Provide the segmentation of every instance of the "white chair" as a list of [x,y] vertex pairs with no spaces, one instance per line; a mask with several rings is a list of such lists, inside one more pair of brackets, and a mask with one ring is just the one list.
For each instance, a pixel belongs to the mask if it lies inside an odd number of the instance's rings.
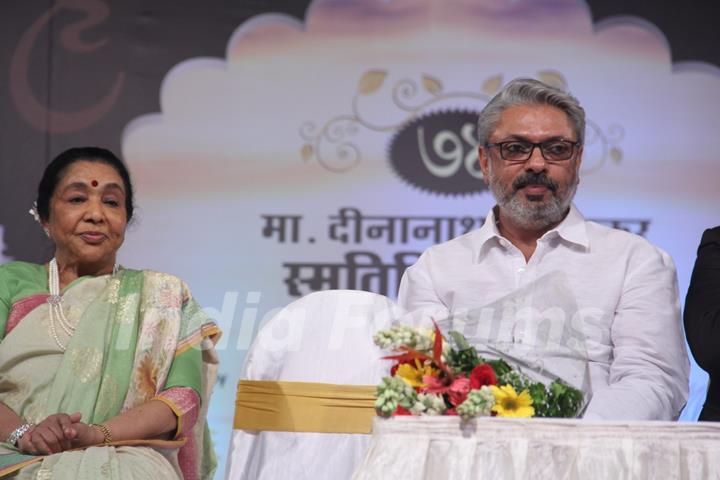
[[[368,292],[335,290],[313,293],[294,302],[275,315],[261,330],[247,354],[241,380],[262,380],[357,385],[377,385],[383,376],[388,374],[389,362],[380,359],[387,354],[373,344],[372,336],[377,330],[388,327],[392,320],[401,316],[401,310],[389,298]],[[228,479],[276,480],[282,478],[305,479],[349,479],[362,459],[371,435],[359,434],[234,430],[228,458]]]

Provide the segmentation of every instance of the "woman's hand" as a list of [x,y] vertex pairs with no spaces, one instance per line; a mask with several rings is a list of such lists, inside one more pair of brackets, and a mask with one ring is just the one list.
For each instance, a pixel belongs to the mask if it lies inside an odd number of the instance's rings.
[[51,415],[30,429],[18,442],[18,446],[21,451],[34,455],[47,455],[59,452],[73,448],[72,442],[77,436],[77,426],[81,418],[80,412],[69,415],[67,414],[55,414]]
[[78,422],[74,424],[74,429],[76,434],[72,442],[73,448],[81,448],[96,445],[102,445],[104,441],[105,437],[102,431],[99,429],[83,423]]

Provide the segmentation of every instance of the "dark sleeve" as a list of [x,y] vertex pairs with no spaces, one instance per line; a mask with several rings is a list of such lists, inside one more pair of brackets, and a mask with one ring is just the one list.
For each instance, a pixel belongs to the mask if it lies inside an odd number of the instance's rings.
[[684,323],[687,340],[693,355],[700,367],[712,374],[720,373],[720,227],[715,227],[704,232],[699,248],[686,299],[684,317]]

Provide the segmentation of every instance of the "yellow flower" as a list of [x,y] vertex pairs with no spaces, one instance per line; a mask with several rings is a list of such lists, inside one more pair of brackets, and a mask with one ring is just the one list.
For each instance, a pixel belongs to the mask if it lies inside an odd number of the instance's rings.
[[423,376],[427,375],[432,376],[436,375],[437,371],[432,368],[431,365],[422,365],[419,359],[415,359],[415,366],[408,364],[403,364],[399,365],[396,371],[396,376],[398,376],[410,386],[422,388],[426,387],[427,385],[423,383]]
[[532,404],[532,399],[528,391],[524,390],[518,395],[515,390],[511,385],[506,385],[499,387],[492,385],[490,387],[495,398],[495,404],[492,408],[492,411],[497,413],[497,416],[508,417],[532,417],[535,413]]

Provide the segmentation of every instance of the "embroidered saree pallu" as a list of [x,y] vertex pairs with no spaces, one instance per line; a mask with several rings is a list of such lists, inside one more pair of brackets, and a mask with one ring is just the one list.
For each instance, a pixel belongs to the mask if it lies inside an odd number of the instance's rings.
[[66,318],[77,326],[73,335],[57,331],[67,349],[63,352],[51,335],[46,274],[43,266],[16,262],[0,268],[0,400],[29,423],[38,423],[51,414],[81,412],[83,423],[103,423],[123,412],[152,400],[159,400],[168,405],[178,417],[178,427],[172,440],[131,440],[44,456],[25,455],[10,444],[0,444],[0,475],[17,474],[19,478],[179,478],[192,479],[213,477],[215,462],[205,420],[210,391],[215,380],[217,360],[213,345],[220,331],[203,313],[180,279],[162,273],[124,269],[112,276],[80,277],[62,292]]

